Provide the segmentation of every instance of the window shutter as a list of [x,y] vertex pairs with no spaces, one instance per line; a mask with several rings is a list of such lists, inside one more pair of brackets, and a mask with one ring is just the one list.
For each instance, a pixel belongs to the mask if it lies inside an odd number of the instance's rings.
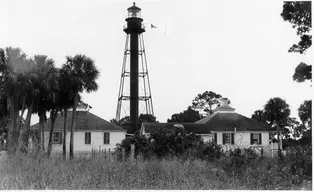
[[61,131],[60,134],[60,139],[59,143],[62,144],[63,142],[63,136],[62,138],[63,135]]
[[225,143],[225,138],[226,136],[224,132],[222,136],[223,136],[223,146]]
[[91,144],[91,132],[85,132],[85,144]]
[[262,144],[262,133],[259,133],[259,144]]
[[110,144],[110,133],[108,132],[104,132],[104,144]]
[[251,146],[252,144],[253,146],[253,133],[250,133]]
[[214,133],[214,141],[217,145],[218,144],[217,141],[217,133]]
[[234,133],[231,133],[231,144],[234,145]]

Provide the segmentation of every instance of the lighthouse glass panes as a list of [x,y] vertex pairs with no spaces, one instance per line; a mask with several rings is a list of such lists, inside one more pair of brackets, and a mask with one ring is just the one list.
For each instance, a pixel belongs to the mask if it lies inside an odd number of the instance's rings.
[[141,18],[141,13],[139,9],[139,11],[137,10],[130,10],[128,13],[128,18],[133,18],[131,17],[136,18]]
[[139,7],[135,6],[135,2],[132,7],[128,8],[128,18],[134,17],[135,18],[141,18],[141,9]]

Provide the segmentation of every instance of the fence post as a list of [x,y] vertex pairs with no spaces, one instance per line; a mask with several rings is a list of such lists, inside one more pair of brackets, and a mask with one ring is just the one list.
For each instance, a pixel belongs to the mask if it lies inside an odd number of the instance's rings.
[[99,144],[99,148],[98,153],[97,155],[99,160],[101,159],[101,146]]
[[109,153],[109,162],[111,159],[111,152],[110,148],[108,149]]
[[132,162],[134,160],[135,152],[135,144],[131,144],[131,155],[130,158]]
[[125,148],[122,148],[122,161],[125,162]]

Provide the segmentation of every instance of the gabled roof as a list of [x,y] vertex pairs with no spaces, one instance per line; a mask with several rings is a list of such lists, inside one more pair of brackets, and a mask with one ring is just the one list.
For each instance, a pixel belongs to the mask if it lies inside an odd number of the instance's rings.
[[[101,118],[87,111],[77,111],[76,113],[77,115],[75,123],[75,131],[85,130],[94,131],[111,131],[122,132],[126,132],[124,129]],[[58,114],[57,118],[56,118],[54,130],[63,130],[64,124],[64,116],[61,116],[61,114]],[[67,126],[68,130],[70,130],[72,119],[72,111],[68,111],[67,116]],[[49,130],[50,128],[51,123],[51,119],[49,118],[45,124],[44,122],[44,130]],[[39,126],[39,123],[36,124],[31,126],[33,129]]]
[[205,134],[209,134],[211,133],[207,125],[190,123],[161,123],[147,122],[143,122],[142,125],[141,132],[142,134],[142,129],[144,129],[145,133],[150,133],[154,130],[158,129],[159,128],[166,128],[171,129],[177,127],[183,127],[186,131],[190,133]]
[[202,119],[194,123],[199,124],[203,124],[208,125],[211,131],[234,131],[236,127],[236,131],[274,131],[267,124],[251,119],[237,113],[233,112],[220,112],[218,111],[213,114]]

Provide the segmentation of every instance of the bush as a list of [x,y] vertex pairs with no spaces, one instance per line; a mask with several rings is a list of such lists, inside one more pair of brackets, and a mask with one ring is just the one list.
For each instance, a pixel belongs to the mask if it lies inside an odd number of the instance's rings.
[[135,145],[135,149],[134,153],[135,157],[139,157],[137,156],[142,155],[146,158],[148,154],[148,148],[150,143],[148,139],[144,136],[137,134],[131,137],[128,137],[123,140],[122,140],[121,144],[117,144],[117,146],[115,150],[118,155],[119,159],[121,159],[121,156],[122,148],[125,148],[125,154],[127,158],[130,154],[131,150],[131,144],[133,144]]
[[149,150],[153,153],[159,158],[170,156],[178,156],[176,157],[188,156],[189,151],[194,151],[205,142],[202,141],[202,137],[193,133],[189,133],[185,132],[182,128],[166,129],[168,128],[161,128],[153,131],[150,136],[151,143],[149,147]]
[[197,150],[196,157],[201,158],[199,159],[210,161],[214,160],[219,159],[223,156],[224,153],[221,146],[213,142],[207,142],[202,145],[199,146]]
[[289,172],[293,175],[297,175],[303,177],[308,177],[312,178],[312,146],[305,146],[307,147],[299,146],[295,146],[297,147],[290,148],[286,155],[287,156],[284,156],[282,164],[287,170]]
[[224,157],[222,161],[223,161],[224,169],[228,172],[232,171],[234,173],[232,174],[237,173],[237,174],[242,173],[248,168],[248,165],[250,165],[254,167],[254,165],[253,161],[257,159],[258,156],[254,150],[250,148],[236,148],[234,149],[229,151],[229,153]]
[[[122,140],[121,144],[117,144],[116,151],[121,159],[121,154],[122,148],[125,148],[126,156],[130,155],[131,144],[135,144],[135,157],[141,154],[145,159],[153,157],[161,158],[170,157],[190,157],[192,153],[194,156],[200,148],[205,150],[209,152],[213,150],[213,146],[208,144],[205,146],[201,136],[191,133],[186,133],[183,129],[179,128],[169,129],[165,128],[161,128],[153,131],[148,139],[144,136],[138,134],[127,138]],[[198,156],[201,156],[205,153],[202,153]]]

